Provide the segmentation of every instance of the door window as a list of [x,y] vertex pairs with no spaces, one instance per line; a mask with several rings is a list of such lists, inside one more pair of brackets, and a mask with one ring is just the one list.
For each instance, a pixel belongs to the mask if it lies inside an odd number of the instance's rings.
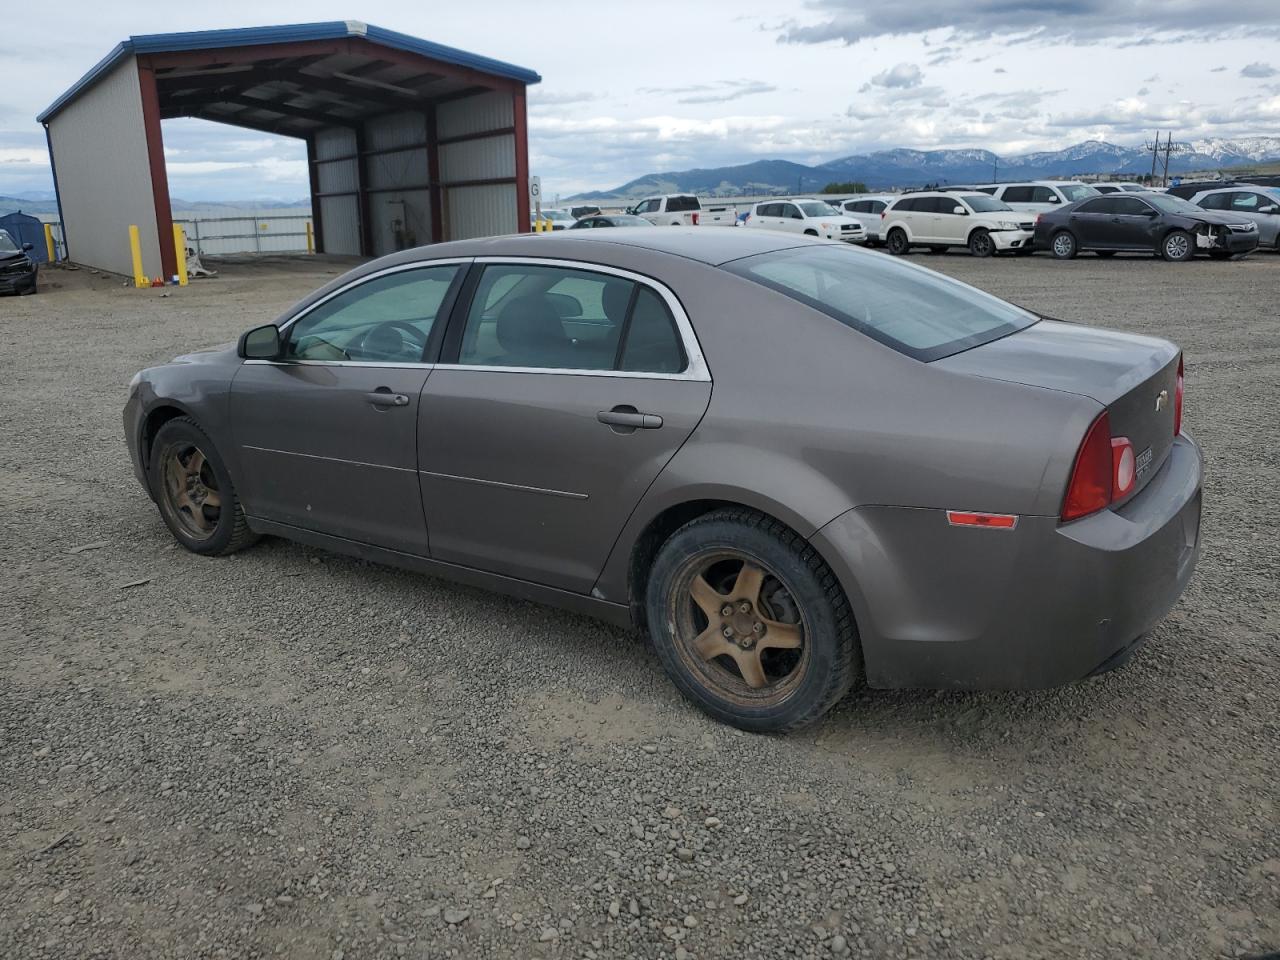
[[1231,195],[1231,207],[1232,211],[1255,212],[1262,206],[1269,205],[1265,199],[1259,195],[1254,193],[1238,192]]
[[678,373],[687,363],[674,322],[661,297],[652,289],[621,277],[584,270],[529,264],[486,265],[468,311],[458,362],[463,365],[545,369]]
[[1110,197],[1105,196],[1084,202],[1075,211],[1081,214],[1105,214],[1114,212],[1113,202]]
[[638,213],[642,214],[646,213],[650,213],[658,211],[660,204],[660,200],[656,199],[651,199],[643,202],[638,209]]
[[1117,215],[1130,216],[1144,216],[1148,214],[1151,208],[1141,200],[1130,197],[1116,196],[1109,199],[1113,207],[1111,212]]
[[1049,187],[1041,186],[1034,186],[1032,190],[1031,202],[1055,204],[1059,203],[1061,199],[1056,191]]
[[1023,202],[1023,203],[1032,201],[1033,188],[1028,186],[1011,186],[1006,188],[1000,199],[1007,203]]
[[1214,210],[1225,210],[1231,208],[1233,197],[1238,195],[1227,192],[1210,194],[1201,199],[1198,205],[1205,209]]
[[423,363],[425,348],[440,309],[460,269],[459,265],[451,264],[400,271],[376,277],[348,289],[306,313],[287,329],[283,352],[284,360]]
[[798,207],[793,204],[782,204],[783,216],[792,219],[803,219],[803,215]]

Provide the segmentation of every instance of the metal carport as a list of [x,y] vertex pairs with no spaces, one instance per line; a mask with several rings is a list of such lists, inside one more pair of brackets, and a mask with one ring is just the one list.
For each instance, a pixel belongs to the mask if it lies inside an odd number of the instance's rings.
[[138,225],[146,275],[172,276],[176,266],[161,120],[194,117],[306,140],[317,249],[327,253],[375,256],[420,243],[530,230],[525,86],[541,81],[531,70],[359,22],[343,21],[131,37],[118,46],[36,119],[45,126],[68,256],[78,262],[125,274],[132,273],[128,226]]

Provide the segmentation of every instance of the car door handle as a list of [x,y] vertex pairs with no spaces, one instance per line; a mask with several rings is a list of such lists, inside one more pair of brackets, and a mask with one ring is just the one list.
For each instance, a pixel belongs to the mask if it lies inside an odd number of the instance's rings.
[[614,427],[629,428],[628,432],[637,429],[660,429],[663,425],[663,418],[657,415],[641,413],[634,407],[627,405],[621,405],[607,411],[598,411],[597,420],[602,423]]
[[382,408],[391,407],[401,407],[409,405],[409,397],[401,394],[392,393],[389,388],[383,387],[365,394],[367,401],[373,406]]

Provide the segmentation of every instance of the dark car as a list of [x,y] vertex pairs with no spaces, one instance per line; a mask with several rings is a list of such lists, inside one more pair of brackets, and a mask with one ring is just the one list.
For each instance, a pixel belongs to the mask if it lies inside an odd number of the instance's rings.
[[30,243],[19,244],[13,240],[8,232],[0,229],[0,292],[35,294],[37,290],[38,264],[31,258],[26,253],[34,248]]
[[649,227],[654,225],[649,221],[639,216],[625,214],[618,214],[614,215],[604,215],[588,216],[577,221],[570,229],[585,229],[615,227]]
[[1071,259],[1084,249],[1105,257],[1120,252],[1150,252],[1171,261],[1188,261],[1198,252],[1206,252],[1215,259],[1224,259],[1256,249],[1259,244],[1259,231],[1256,223],[1244,217],[1207,211],[1180,198],[1160,193],[1130,193],[1088,198],[1042,214],[1036,219],[1034,243],[1037,249],[1047,249],[1057,259]]
[[[1198,557],[1202,454],[1182,429],[1183,357],[1170,341],[1046,320],[936,272],[853,247],[775,231],[672,228],[472,239],[411,249],[359,266],[232,344],[144,370],[133,379],[124,411],[125,436],[137,477],[179,544],[200,555],[230,554],[266,533],[560,606],[648,632],[663,665],[684,695],[715,717],[750,730],[790,730],[817,719],[857,682],[879,687],[1034,688],[1078,680],[1122,664],[1184,591]],[[536,655],[517,641],[476,657]]]

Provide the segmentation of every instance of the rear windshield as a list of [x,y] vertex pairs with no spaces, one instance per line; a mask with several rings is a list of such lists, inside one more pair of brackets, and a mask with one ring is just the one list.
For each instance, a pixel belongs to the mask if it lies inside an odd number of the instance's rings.
[[1038,317],[976,289],[926,269],[877,254],[864,254],[833,246],[813,246],[772,252],[727,263],[723,268],[808,305],[906,355],[927,362],[945,357],[1019,331],[1037,322]]
[[967,193],[962,199],[977,213],[988,212],[1011,211],[1010,207],[1005,203],[990,196],[983,194],[972,195]]

